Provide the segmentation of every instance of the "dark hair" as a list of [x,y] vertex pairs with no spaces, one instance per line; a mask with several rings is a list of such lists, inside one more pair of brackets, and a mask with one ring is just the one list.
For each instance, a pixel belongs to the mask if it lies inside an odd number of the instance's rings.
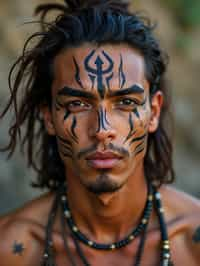
[[[54,74],[52,70],[55,56],[64,48],[69,47],[80,46],[87,42],[99,45],[108,43],[117,44],[124,43],[138,50],[144,57],[146,68],[146,77],[150,84],[150,92],[152,96],[159,89],[164,95],[164,105],[161,112],[161,116],[159,126],[156,132],[149,135],[147,153],[145,157],[145,170],[146,174],[151,180],[155,180],[160,184],[173,182],[174,174],[172,162],[172,141],[169,132],[169,123],[166,119],[169,114],[169,97],[166,85],[165,76],[167,60],[165,55],[161,50],[158,42],[152,34],[154,28],[148,19],[141,16],[128,10],[128,3],[124,1],[110,0],[82,1],[66,0],[64,4],[45,4],[37,7],[36,14],[41,14],[41,20],[42,30],[33,34],[25,44],[23,52],[11,69],[9,76],[9,85],[11,92],[11,96],[8,103],[1,116],[2,118],[13,104],[14,105],[15,115],[15,120],[9,129],[10,141],[8,146],[1,150],[8,151],[11,157],[15,149],[19,138],[21,147],[26,148],[28,159],[28,165],[34,168],[38,174],[38,178],[34,185],[43,188],[55,189],[57,185],[65,181],[64,167],[59,155],[57,147],[56,138],[47,134],[44,127],[44,123],[40,116],[40,110],[41,106],[47,105],[51,106],[51,87]],[[53,22],[46,22],[46,15],[52,10],[58,10],[59,14]],[[36,38],[37,42],[31,49],[27,46]],[[25,124],[25,129],[21,133],[21,127]],[[14,75],[14,83],[12,81]]]

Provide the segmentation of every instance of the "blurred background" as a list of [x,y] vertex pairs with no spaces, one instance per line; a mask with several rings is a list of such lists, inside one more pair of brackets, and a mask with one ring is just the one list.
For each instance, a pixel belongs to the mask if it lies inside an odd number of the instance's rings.
[[[170,56],[170,61],[168,77],[171,82],[171,86],[174,102],[175,128],[175,139],[174,137],[175,149],[174,160],[177,177],[175,186],[195,196],[200,198],[200,101],[200,14],[200,0],[134,0],[132,7],[150,16],[153,21],[158,23],[156,33],[160,40],[162,45],[168,52]],[[26,38],[35,30],[35,26],[28,24],[24,25],[24,22],[31,21],[34,8],[38,3],[53,2],[61,2],[63,1],[43,0],[0,0],[0,112],[9,96],[9,92],[7,79],[9,70],[15,59],[19,56]],[[38,195],[42,192],[35,190],[30,187],[30,183],[34,178],[34,172],[26,167],[26,161],[17,151],[10,161],[6,161],[6,154],[0,153],[0,215],[18,207],[28,200]],[[8,126],[11,119],[11,115],[7,115],[5,119],[0,122],[0,144],[1,146],[7,142],[8,138]]]

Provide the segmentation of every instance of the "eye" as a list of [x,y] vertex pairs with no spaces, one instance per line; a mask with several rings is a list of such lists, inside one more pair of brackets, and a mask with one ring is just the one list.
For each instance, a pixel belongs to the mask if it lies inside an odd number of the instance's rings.
[[124,109],[129,109],[134,107],[136,107],[134,106],[138,104],[136,100],[131,98],[122,98],[124,99],[120,99],[117,103],[117,107]]
[[135,104],[135,101],[133,99],[129,98],[125,98],[119,101],[119,105],[131,106]]
[[86,110],[91,108],[91,105],[87,103],[80,100],[75,100],[68,102],[66,105],[66,107],[68,110],[73,112],[73,111],[77,112],[75,111],[81,111]]

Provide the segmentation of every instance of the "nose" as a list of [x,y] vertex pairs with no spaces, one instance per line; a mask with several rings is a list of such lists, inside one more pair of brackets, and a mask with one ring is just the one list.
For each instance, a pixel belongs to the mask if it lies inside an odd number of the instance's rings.
[[101,106],[97,112],[97,121],[98,122],[94,123],[98,125],[94,128],[93,128],[91,136],[97,139],[98,141],[103,142],[110,141],[116,138],[116,133],[117,133],[115,129],[111,127],[111,124],[107,117],[107,113],[105,108],[104,110]]

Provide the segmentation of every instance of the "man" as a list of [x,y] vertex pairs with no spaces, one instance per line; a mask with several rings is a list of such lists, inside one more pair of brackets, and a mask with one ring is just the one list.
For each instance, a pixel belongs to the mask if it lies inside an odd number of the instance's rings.
[[[38,43],[31,49],[25,46],[24,53],[17,63],[19,67],[13,86],[11,82],[12,97],[3,114],[14,104],[16,113],[16,120],[10,131],[11,141],[7,149],[12,154],[18,141],[17,136],[22,125],[27,124],[22,143],[27,146],[29,165],[34,166],[39,175],[35,187],[48,188],[49,192],[27,204],[22,208],[0,219],[0,256],[1,266],[70,265],[144,265],[149,266],[164,265],[175,265],[198,266],[200,259],[200,205],[199,201],[165,184],[173,181],[172,153],[171,140],[167,132],[169,125],[166,119],[169,108],[164,76],[166,69],[166,62],[158,43],[152,33],[152,27],[144,22],[140,17],[128,11],[126,3],[118,1],[66,1],[66,6],[57,4],[41,5],[36,12],[41,13],[43,32],[35,33],[32,38],[39,38]],[[62,13],[52,24],[44,23],[46,14],[55,8]],[[20,88],[24,91],[18,109],[17,99]],[[9,77],[11,81],[13,69]],[[40,158],[37,151],[41,152]]]

